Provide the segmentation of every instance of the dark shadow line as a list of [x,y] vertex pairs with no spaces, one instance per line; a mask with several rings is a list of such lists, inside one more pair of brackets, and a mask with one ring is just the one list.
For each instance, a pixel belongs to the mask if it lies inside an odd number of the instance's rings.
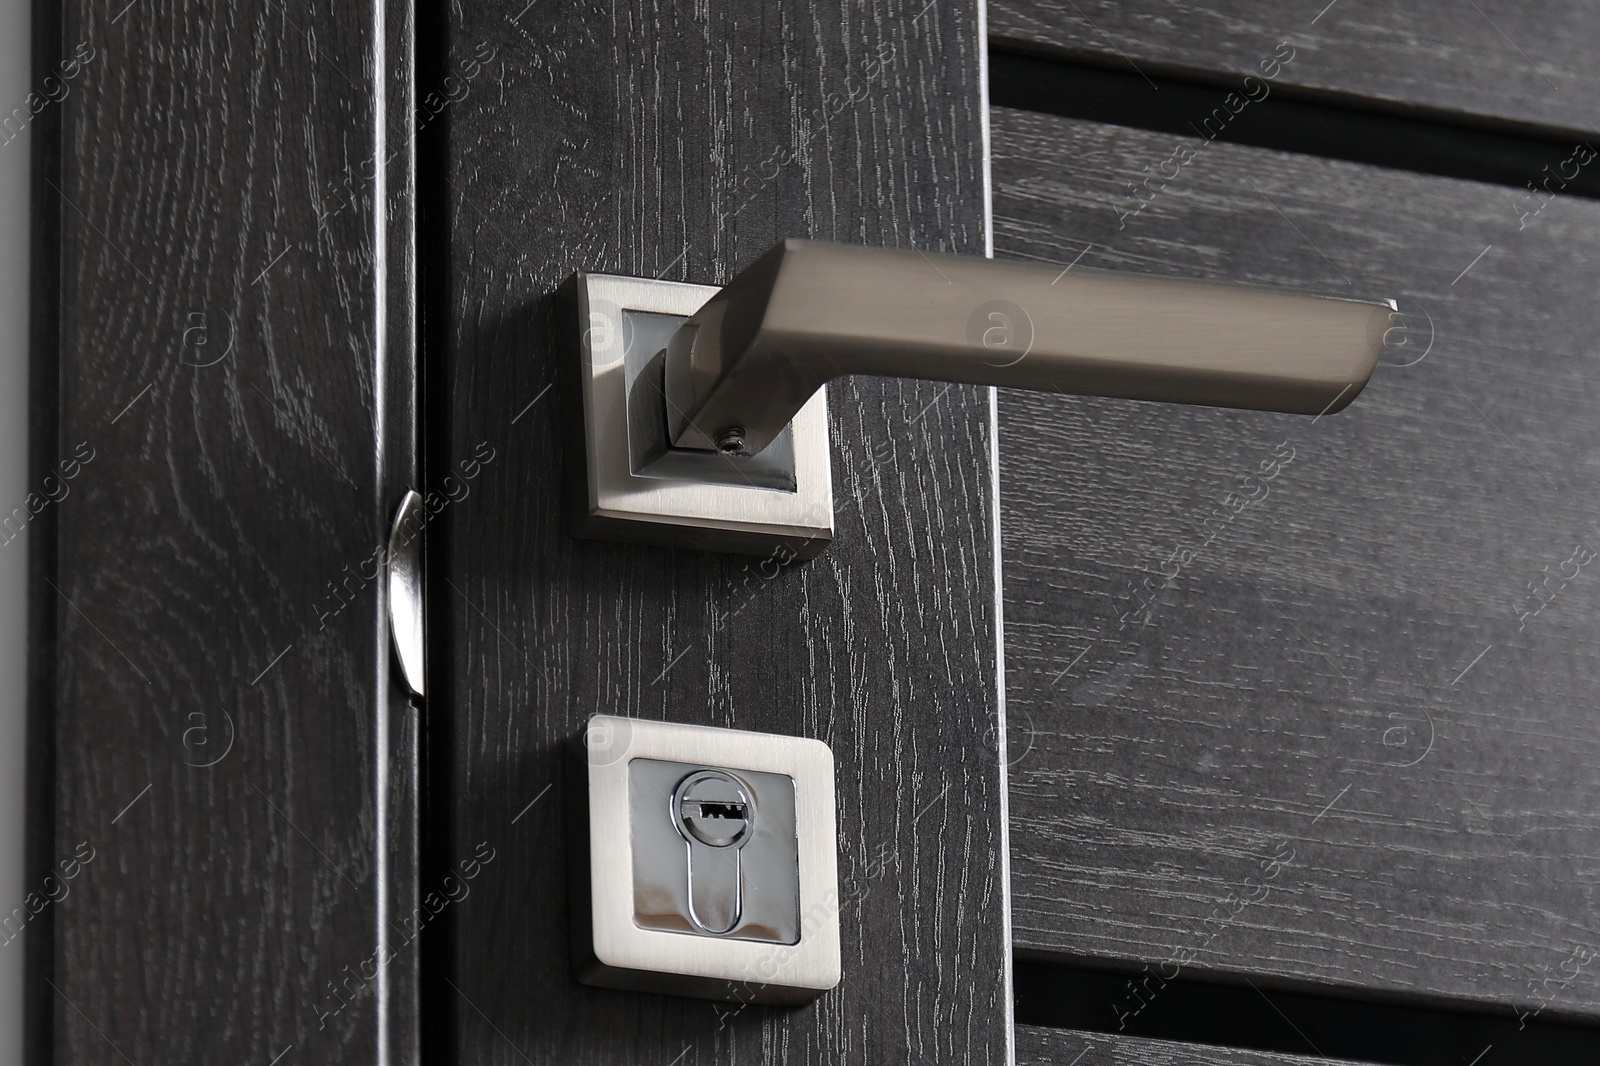
[[[1411,1001],[1353,998],[1360,991],[1333,987],[1282,989],[1260,977],[1237,984],[1191,976],[1173,964],[1150,964],[1138,971],[1116,971],[1036,958],[1018,958],[1014,976],[1017,1024],[1303,1056],[1309,1053],[1388,1066],[1517,1066],[1600,1061],[1600,1028],[1553,1017],[1540,1008],[1540,993],[1553,1000],[1562,998],[1559,988],[1531,984],[1526,1003],[1437,1005]],[[1576,983],[1587,979],[1581,957],[1554,952],[1548,975],[1558,980],[1577,968]]]
[[[1559,131],[1525,132],[1486,128],[1436,117],[1401,114],[1299,89],[1300,95],[1257,78],[1218,84],[1159,75],[1146,68],[1146,75],[1019,52],[991,42],[989,72],[992,105],[1182,136],[1198,145],[1218,141],[1512,187],[1528,198],[1527,211],[1541,204],[1530,184],[1541,187],[1543,196],[1568,195],[1600,199],[1600,158],[1578,163],[1572,156],[1580,144],[1596,152],[1600,136],[1585,140]],[[1398,203],[1383,210],[1404,210]],[[1224,102],[1233,94],[1232,108]]]

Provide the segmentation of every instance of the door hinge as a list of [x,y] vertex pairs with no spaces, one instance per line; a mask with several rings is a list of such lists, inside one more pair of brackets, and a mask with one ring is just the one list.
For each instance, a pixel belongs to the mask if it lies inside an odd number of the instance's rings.
[[395,513],[389,536],[387,555],[387,571],[390,631],[396,657],[411,692],[419,697],[425,695],[425,626],[422,560],[422,532],[425,519],[421,497],[415,490],[407,490]]

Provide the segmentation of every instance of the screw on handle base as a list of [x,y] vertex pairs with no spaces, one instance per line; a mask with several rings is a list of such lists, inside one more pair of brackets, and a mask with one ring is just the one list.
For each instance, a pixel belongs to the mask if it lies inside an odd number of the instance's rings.
[[745,432],[741,427],[729,427],[718,432],[714,438],[714,443],[718,452],[726,456],[743,456],[749,454],[746,443]]

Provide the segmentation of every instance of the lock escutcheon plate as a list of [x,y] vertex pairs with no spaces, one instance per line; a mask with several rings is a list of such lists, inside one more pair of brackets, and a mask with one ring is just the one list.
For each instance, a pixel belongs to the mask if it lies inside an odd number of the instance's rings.
[[[839,983],[841,962],[833,756],[825,743],[810,739],[595,715],[581,741],[568,809],[576,819],[571,840],[572,954],[576,976],[583,983],[740,1002],[803,1004]],[[675,852],[687,886],[687,850],[674,799],[679,783],[705,770],[720,770],[742,782],[754,815],[747,842],[737,848],[699,845],[704,853],[739,851],[748,862],[745,907],[728,934],[715,935],[696,927],[675,904],[648,907],[666,928],[641,922],[635,888],[651,859],[639,859],[635,844],[644,839]],[[793,902],[786,902],[781,886],[793,885]],[[636,791],[637,774],[651,779]]]

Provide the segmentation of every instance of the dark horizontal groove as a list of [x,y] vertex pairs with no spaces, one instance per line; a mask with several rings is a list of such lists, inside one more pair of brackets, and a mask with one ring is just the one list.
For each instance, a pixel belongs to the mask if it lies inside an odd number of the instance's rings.
[[[1580,142],[1594,152],[1596,143],[1490,130],[1291,96],[1256,78],[1229,88],[1033,56],[991,46],[989,70],[991,104],[1134,128],[1368,164],[1426,174],[1511,186],[1529,194],[1529,211],[1538,207],[1529,183],[1555,194],[1600,198],[1600,159],[1579,166],[1571,160]],[[1223,104],[1229,93],[1237,93],[1234,112]],[[1258,98],[1240,106],[1247,92]]]
[[1208,982],[1178,976],[1167,982],[1149,968],[1137,974],[1096,970],[1036,960],[1018,960],[1015,970],[1016,1020],[1018,1024],[1127,1035],[1190,1043],[1402,1066],[1536,1066],[1600,1062],[1600,1028],[1552,1022],[1538,1012],[1537,988],[1529,994],[1529,1004],[1486,1013],[1356,1000],[1332,995],[1280,991]]

